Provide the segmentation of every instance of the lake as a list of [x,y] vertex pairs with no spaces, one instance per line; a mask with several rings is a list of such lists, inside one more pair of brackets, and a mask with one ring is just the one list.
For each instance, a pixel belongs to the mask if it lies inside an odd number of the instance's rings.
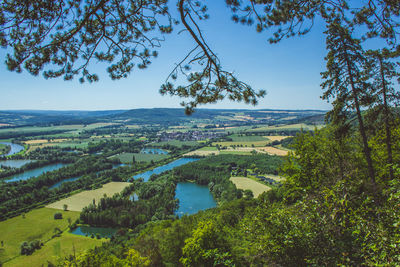
[[183,183],[177,183],[176,194],[175,198],[179,199],[179,209],[174,213],[180,217],[186,214],[188,215],[197,213],[199,211],[215,207],[218,206],[209,190],[208,186],[204,186],[193,183],[183,182]]
[[154,148],[143,148],[140,152],[140,153],[145,154],[158,154],[167,155],[168,153],[168,151],[162,149]]
[[108,228],[96,227],[84,226],[80,226],[71,231],[72,234],[75,234],[85,236],[89,236],[89,237],[93,234],[96,238],[96,234],[98,234],[101,236],[99,237],[106,238],[104,237],[110,238],[115,234],[117,230],[116,229]]
[[24,180],[27,180],[31,178],[36,177],[46,172],[53,171],[61,168],[68,165],[69,164],[60,163],[56,163],[54,164],[53,164],[34,169],[25,171],[25,172],[18,174],[15,175],[8,178],[6,178],[5,182],[12,182]]
[[199,160],[200,159],[194,158],[181,158],[177,160],[176,160],[165,165],[161,166],[149,171],[133,176],[133,179],[136,179],[143,178],[146,183],[152,175],[155,174],[159,174],[165,171],[167,171],[179,166],[192,162]]
[[2,144],[3,144],[7,145],[11,147],[11,150],[6,154],[4,155],[7,156],[12,155],[17,153],[23,150],[24,150],[24,146],[21,145],[8,142],[0,142]]
[[19,168],[23,166],[28,163],[32,162],[32,160],[3,160],[5,161],[0,161],[0,166],[16,168]]

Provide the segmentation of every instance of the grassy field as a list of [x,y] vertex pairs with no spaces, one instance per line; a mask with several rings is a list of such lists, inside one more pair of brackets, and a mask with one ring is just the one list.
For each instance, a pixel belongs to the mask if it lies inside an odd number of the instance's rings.
[[302,123],[298,124],[295,124],[279,126],[266,126],[248,130],[248,132],[261,132],[272,131],[293,130],[298,130],[302,129],[307,130],[314,130],[315,128],[319,129],[325,126],[323,125],[309,125]]
[[169,155],[157,154],[152,154],[134,153],[121,153],[121,154],[113,156],[113,158],[119,158],[122,163],[126,163],[131,164],[132,162],[133,156],[135,156],[135,158],[136,162],[140,162],[142,161],[149,162],[152,160],[155,162],[159,161],[168,157],[169,157]]
[[197,150],[198,151],[217,151],[217,148],[215,147],[203,147]]
[[260,141],[264,141],[264,142],[269,140],[269,138],[262,136],[255,136],[255,135],[250,136],[236,134],[228,136],[228,138],[232,138],[232,141],[235,142],[251,142]]
[[232,141],[216,142],[212,143],[213,147],[214,146],[218,145],[223,147],[225,146],[227,147],[234,146],[253,147],[253,144],[255,148],[256,147],[266,146],[266,145],[271,142],[265,138],[265,140],[263,141],[240,141],[236,142]]
[[235,150],[222,150],[221,149],[220,154],[227,154],[242,155],[250,155],[252,154],[251,151],[247,151]]
[[93,248],[96,246],[100,246],[107,239],[94,239],[87,237],[72,234],[68,232],[64,232],[60,237],[55,238],[51,240],[43,246],[40,250],[35,251],[32,255],[28,256],[20,256],[4,264],[3,266],[17,267],[36,266],[47,266],[48,261],[55,264],[61,260],[66,256],[75,254],[73,253],[79,254],[86,250]]
[[182,147],[183,145],[190,146],[195,146],[199,144],[197,141],[187,141],[171,140],[172,141],[168,141],[156,143],[152,143],[151,145],[155,147],[159,147],[168,144],[173,146]]
[[[51,142],[37,143],[33,143],[29,145],[29,150],[28,148],[27,153],[31,153],[30,152],[35,150],[38,148],[48,147],[55,146],[62,147],[81,148],[86,148],[88,145],[89,141],[82,141],[78,140],[74,141],[70,140],[68,140],[64,142]],[[38,140],[31,140],[27,142],[33,142]]]
[[[4,262],[6,260],[20,255],[20,246],[23,241],[41,240],[43,242],[47,241],[52,237],[55,226],[62,230],[68,229],[68,218],[71,218],[73,223],[79,216],[79,212],[69,211],[63,211],[47,208],[40,208],[26,213],[24,217],[22,215],[0,222],[0,240],[4,242],[4,246],[0,247],[0,262]],[[63,219],[59,220],[54,220],[54,214],[60,211],[63,215]],[[33,265],[25,265],[29,267]]]
[[68,210],[77,211],[81,211],[85,207],[92,203],[94,198],[97,204],[101,198],[103,198],[104,194],[110,197],[117,193],[121,192],[126,186],[130,185],[130,183],[124,182],[111,182],[106,184],[101,188],[93,190],[84,191],[69,197],[50,204],[46,207],[62,210],[65,203],[68,205]]
[[265,192],[271,189],[271,188],[265,185],[255,181],[249,178],[243,177],[231,177],[230,179],[235,185],[238,189],[248,190],[246,189],[248,189],[252,191],[255,198],[257,197],[264,192]]
[[45,127],[29,126],[27,127],[9,128],[0,129],[0,133],[11,132],[25,133],[26,132],[42,132],[58,130],[64,130],[74,132],[80,132],[80,131],[93,129],[106,126],[112,125],[115,123],[95,123],[84,126],[86,125],[81,124],[73,125],[67,125],[53,126]]

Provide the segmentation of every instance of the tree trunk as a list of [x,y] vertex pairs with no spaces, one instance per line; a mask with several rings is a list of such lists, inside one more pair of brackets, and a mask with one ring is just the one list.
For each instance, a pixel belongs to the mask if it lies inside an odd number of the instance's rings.
[[347,70],[350,80],[350,84],[351,88],[357,115],[358,120],[359,124],[359,129],[362,139],[363,143],[363,147],[364,153],[367,163],[369,175],[372,182],[373,189],[376,194],[376,192],[377,188],[375,178],[375,172],[373,167],[371,155],[367,137],[366,134],[362,116],[359,103],[358,96],[355,86],[352,72],[351,71],[351,66],[348,58],[346,56],[346,60]]
[[384,107],[384,115],[385,119],[384,120],[385,126],[386,142],[387,152],[388,156],[387,161],[389,165],[389,178],[392,180],[394,177],[393,172],[393,168],[392,163],[393,165],[392,151],[391,138],[391,134],[389,116],[390,115],[387,100],[387,90],[386,86],[384,73],[383,69],[382,58],[378,57],[380,65],[380,71],[382,82],[383,105]]

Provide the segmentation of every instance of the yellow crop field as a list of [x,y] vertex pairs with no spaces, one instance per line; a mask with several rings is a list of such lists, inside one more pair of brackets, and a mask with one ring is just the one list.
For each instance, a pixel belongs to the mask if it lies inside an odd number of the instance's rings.
[[271,188],[265,185],[255,181],[249,178],[243,177],[231,177],[230,179],[235,185],[238,189],[246,190],[250,190],[252,191],[255,198],[257,197],[264,192],[265,192],[271,189]]
[[264,146],[271,141],[267,140],[263,140],[265,141],[230,141],[220,142],[216,142],[211,145],[215,146],[217,146],[216,145],[229,147],[230,146],[235,146],[252,147],[253,144],[256,147]]
[[206,156],[219,155],[220,153],[220,151],[216,150],[210,151],[212,150],[206,151],[208,150],[195,150],[197,151],[192,151],[185,154],[183,155],[186,156]]
[[50,204],[45,207],[63,210],[64,204],[68,205],[68,210],[75,211],[82,211],[82,209],[92,203],[94,199],[97,204],[105,194],[110,197],[116,193],[120,193],[124,188],[131,184],[127,182],[111,182],[106,184],[101,188],[93,190],[84,191],[69,197],[56,202]]
[[293,136],[283,136],[277,135],[279,136],[263,136],[269,139],[271,141],[280,141],[287,138],[291,137]]
[[268,146],[266,147],[258,148],[257,151],[261,152],[265,152],[271,155],[284,156],[288,155],[289,151],[273,147]]

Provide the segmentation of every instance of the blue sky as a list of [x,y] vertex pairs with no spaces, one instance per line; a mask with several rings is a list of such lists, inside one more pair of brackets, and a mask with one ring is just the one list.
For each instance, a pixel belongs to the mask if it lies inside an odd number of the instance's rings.
[[[256,33],[254,26],[244,26],[233,23],[230,19],[231,13],[225,6],[224,1],[208,1],[210,18],[201,24],[205,36],[211,48],[220,57],[222,66],[229,71],[233,71],[239,79],[248,83],[255,89],[266,89],[267,95],[255,107],[241,103],[236,103],[228,101],[200,106],[205,108],[308,109],[330,109],[330,104],[320,99],[322,93],[320,73],[324,68],[325,44],[322,25],[316,24],[311,32],[306,36],[283,40],[278,44],[272,45],[268,43],[268,32]],[[76,110],[102,110],[165,107],[179,107],[182,100],[177,97],[162,96],[158,93],[160,86],[165,80],[176,62],[180,61],[193,46],[193,42],[185,32],[178,35],[179,25],[174,33],[166,36],[166,40],[159,51],[159,55],[146,70],[135,69],[127,79],[112,81],[104,70],[94,63],[90,68],[100,75],[100,81],[92,84],[87,83],[81,84],[76,78],[72,81],[65,81],[61,78],[48,80],[44,79],[41,75],[34,77],[25,72],[21,74],[9,72],[4,64],[5,56],[5,50],[0,50],[1,63],[0,68],[0,110],[17,109]]]

